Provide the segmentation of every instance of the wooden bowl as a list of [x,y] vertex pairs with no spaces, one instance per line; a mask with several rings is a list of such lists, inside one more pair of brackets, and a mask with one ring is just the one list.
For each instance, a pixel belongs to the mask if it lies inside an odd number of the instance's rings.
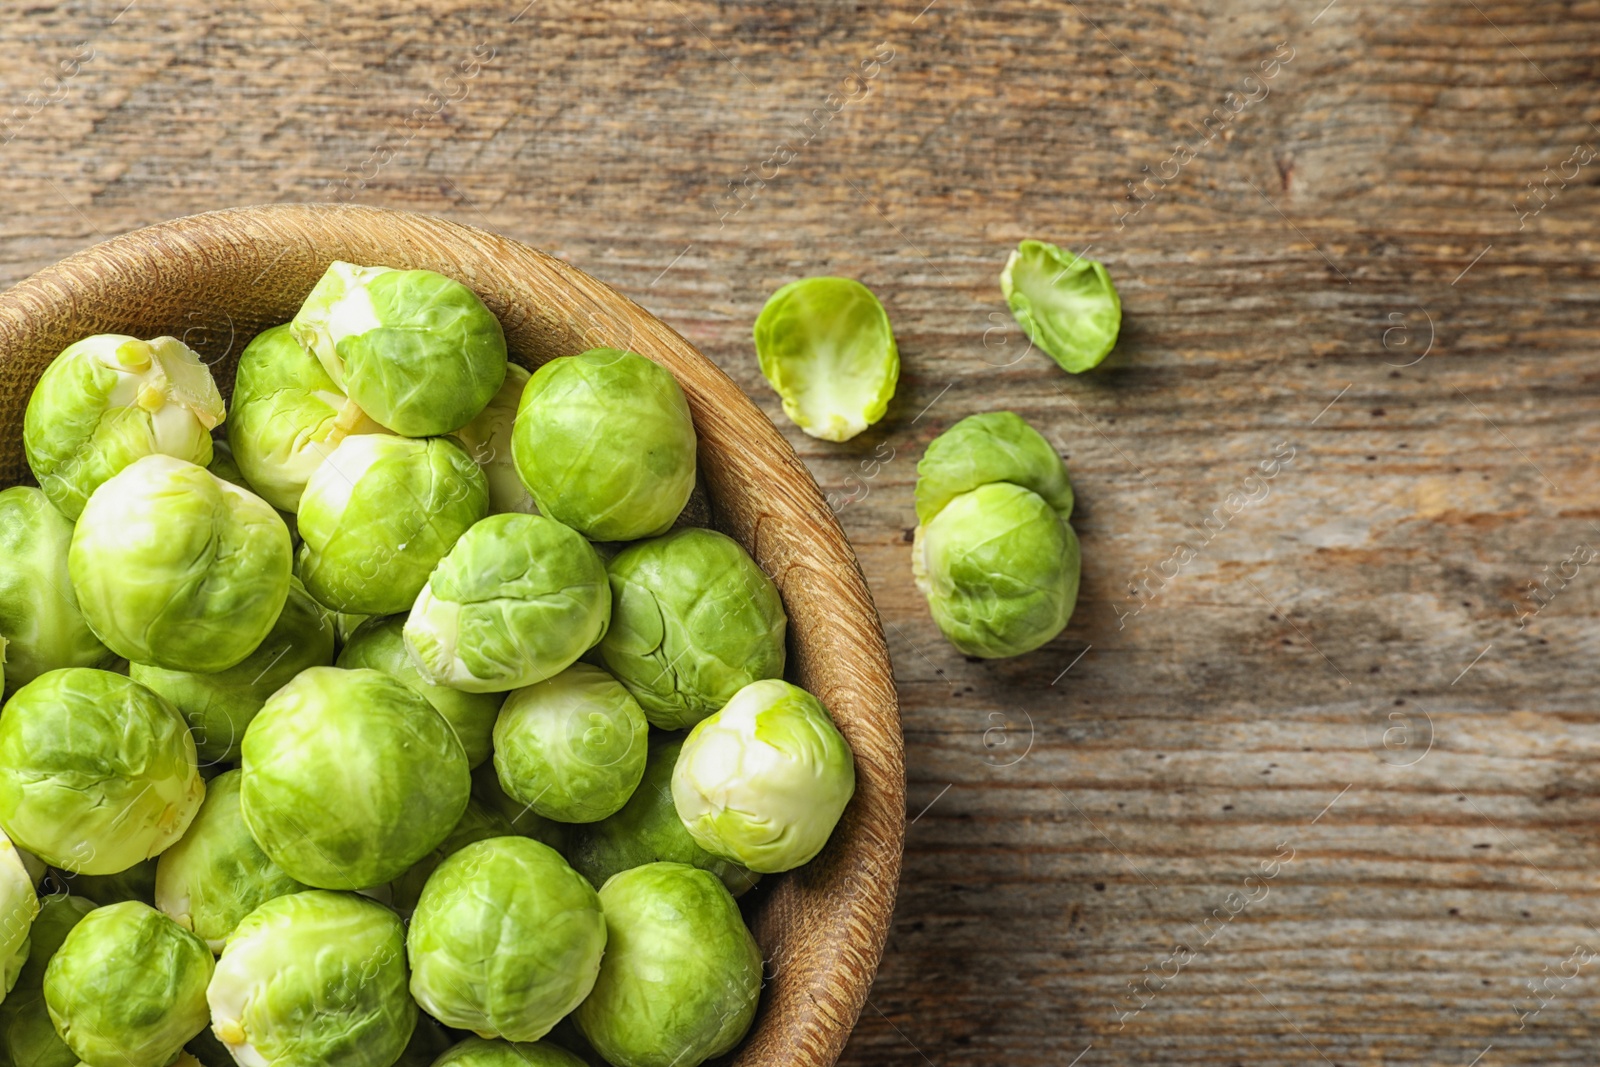
[[95,333],[180,337],[207,360],[227,396],[239,351],[261,330],[287,321],[333,260],[435,270],[472,286],[504,326],[512,358],[525,366],[600,345],[632,349],[670,368],[687,394],[700,440],[699,469],[717,527],[738,540],[777,583],[790,615],[789,679],[821,697],[854,749],[858,774],[857,792],[827,848],[813,862],[757,888],[750,921],[768,963],[760,1014],[732,1061],[742,1067],[826,1067],[834,1063],[865,1001],[884,945],[898,881],[904,830],[904,768],[896,697],[880,622],[852,551],[808,472],[770,422],[718,368],[673,330],[613,289],[549,255],[481,230],[421,215],[352,206],[275,205],[202,214],[138,230],[83,251],[0,294],[0,486],[29,480],[21,439],[25,404],[43,368],[68,344]]

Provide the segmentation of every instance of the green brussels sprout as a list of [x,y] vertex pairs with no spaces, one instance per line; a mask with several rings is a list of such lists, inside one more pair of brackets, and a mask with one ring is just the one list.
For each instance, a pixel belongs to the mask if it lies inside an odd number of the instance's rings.
[[593,987],[606,945],[606,923],[596,891],[550,847],[524,837],[505,836],[469,844],[442,862],[427,882],[412,918],[407,938],[411,994],[423,1009],[447,1026],[514,1041],[535,1041],[581,1003]]
[[444,860],[469,844],[498,837],[510,836],[516,833],[509,820],[497,810],[487,807],[475,799],[469,799],[466,809],[457,825],[435,849],[390,883],[390,904],[397,911],[407,914],[413,911],[429,878]]
[[129,901],[93,909],[73,927],[46,967],[43,989],[48,1012],[65,1044],[91,1067],[165,1067],[208,1022],[206,989],[213,972],[213,956],[200,939],[148,905]]
[[313,473],[299,504],[298,524],[303,540],[299,560],[301,578],[315,599],[336,611],[373,615],[393,614],[409,610],[436,565],[467,530],[487,514],[487,486],[483,474],[459,445],[448,439],[415,440],[384,435],[363,435],[346,438]]
[[358,266],[338,261],[330,266],[288,327],[294,339],[317,356],[334,384],[380,425],[411,438],[452,433],[478,415],[501,387],[507,369],[507,349],[501,325],[473,291],[461,283],[431,271]]
[[1021,655],[1048,642],[1064,629],[1075,607],[1080,575],[1080,548],[1075,532],[1041,496],[1011,482],[993,482],[953,498],[931,521],[917,528],[912,554],[914,576],[942,633],[962,653],[987,659]]
[[758,679],[780,677],[784,668],[787,619],[777,588],[735,541],[715,531],[688,527],[623,549],[607,566],[613,593],[613,620],[599,647],[606,667],[634,694],[652,725],[669,730],[689,727],[725,704],[740,688]]
[[10,840],[0,834],[0,958],[3,962],[3,986],[0,990],[0,1000],[13,988],[29,955],[31,927],[40,910],[40,904],[33,880],[22,860],[20,852]]
[[638,786],[645,768],[649,726],[638,703],[625,687],[601,669],[579,662],[551,679],[511,692],[503,705],[494,730],[494,762],[503,788],[510,797],[524,802],[543,817],[571,823],[595,822],[619,811]]
[[285,874],[257,845],[243,819],[240,797],[242,770],[230,770],[211,781],[200,809],[184,837],[158,858],[154,896],[157,907],[180,925],[201,937],[213,952],[220,952],[224,943],[243,918],[265,901],[308,888]]
[[504,384],[478,416],[455,432],[455,436],[483,471],[487,479],[491,514],[515,513],[532,514],[538,511],[532,497],[518,475],[513,456],[512,436],[516,415],[531,372],[518,365],[509,363]]
[[856,788],[852,751],[817,697],[778,678],[746,685],[723,709],[699,723],[685,739],[671,779],[675,807],[690,835],[702,848],[761,873],[779,873],[809,862],[826,843]]
[[28,463],[46,496],[67,518],[76,520],[97,487],[140,458],[158,453],[205,466],[212,458],[211,429],[224,421],[225,407],[210,372],[193,351],[175,338],[162,337],[149,341],[109,334],[90,337],[69,346],[46,368],[30,398],[24,418],[24,444]]
[[211,765],[236,759],[247,727],[269,696],[309,666],[328,666],[333,659],[334,631],[330,614],[308,594],[299,579],[291,577],[287,601],[267,637],[241,663],[216,673],[188,673],[135,663],[130,668],[131,677],[172,702],[193,730],[199,758]]
[[538,515],[506,514],[487,517],[467,531],[433,571],[404,624],[405,645],[427,682],[476,693],[501,692],[532,685],[560,673],[600,640],[609,625],[612,603],[605,564],[583,536],[555,521]]
[[671,793],[672,776],[683,738],[652,739],[642,781],[621,810],[601,821],[574,827],[572,842],[566,852],[569,862],[597,888],[621,871],[656,862],[676,862],[690,865],[716,874],[736,899],[755,885],[760,876],[737,863],[706,851],[694,840],[679,817]]
[[238,1063],[260,1067],[391,1067],[406,1048],[417,1022],[417,1006],[406,993],[405,930],[398,916],[384,906],[353,894],[313,890],[268,900],[242,921],[224,948],[207,992],[213,1030]]
[[1121,327],[1121,300],[1103,264],[1068,252],[1048,242],[1024,239],[1012,253],[1000,276],[1001,289],[1015,318],[1034,344],[1043,349],[1064,370],[1077,374],[1096,367],[1115,346]]
[[4,662],[4,679],[15,689],[48,671],[61,668],[104,666],[112,655],[93,633],[83,615],[70,580],[67,563],[74,527],[50,503],[41,490],[29,487],[16,487],[0,491],[0,634],[0,656]]
[[192,464],[160,454],[136,460],[102,485],[91,498],[75,528],[68,558],[71,579],[89,626],[111,650],[128,660],[181,671],[217,672],[238,664],[262,643],[283,609],[291,575],[292,551],[286,524],[266,502]]
[[810,277],[783,285],[767,301],[753,326],[754,341],[762,374],[781,397],[784,413],[807,434],[827,441],[848,441],[882,418],[895,392],[899,371],[899,356],[888,315],[876,296],[858,281],[837,277]]
[[240,473],[252,489],[277,508],[294,513],[311,474],[334,448],[348,436],[386,432],[338,389],[317,358],[295,340],[287,326],[279,326],[260,333],[240,355],[227,425],[229,440]]
[[40,899],[38,916],[34,919],[27,941],[27,956],[14,987],[0,1005],[0,1049],[7,1053],[15,1067],[75,1067],[80,1061],[57,1034],[44,999],[43,986],[47,966],[69,933],[96,905],[82,897],[55,894]]
[[567,846],[572,825],[545,818],[537,813],[528,805],[509,796],[502,787],[492,761],[487,761],[472,771],[472,797],[487,810],[505,819],[515,833],[541,842],[562,852]]
[[579,355],[555,358],[536,370],[524,390],[513,430],[513,461],[540,512],[597,541],[625,541],[662,534],[670,528],[688,500],[695,483],[697,439],[686,398],[671,372],[641,355],[616,349],[596,348]]
[[249,726],[243,742],[242,810],[246,824],[264,852],[291,878],[323,889],[359,889],[391,881],[436,847],[461,819],[469,797],[470,775],[463,748],[448,725],[419,694],[396,679],[373,670],[312,667],[274,694]]
[[197,770],[195,744],[181,716],[167,701],[131,679],[91,668],[69,668],[44,674],[15,693],[0,716],[0,825],[14,842],[53,865],[73,873],[115,874],[162,851],[182,837],[201,803],[206,788]]
[[587,1067],[582,1059],[556,1045],[543,1042],[516,1043],[473,1037],[453,1047],[432,1063],[432,1067]]
[[141,861],[123,871],[101,875],[61,872],[61,878],[71,891],[101,905],[133,900],[155,906],[155,881],[159,858],[155,857]]
[[1065,523],[1070,519],[1075,499],[1065,464],[1047,440],[1019,416],[1009,410],[967,416],[932,441],[917,466],[916,507],[919,522],[926,525],[954,498],[991,482],[1010,482],[1040,495]]
[[762,981],[762,956],[727,888],[711,873],[677,863],[653,863],[621,872],[610,879],[599,893],[607,930],[607,949],[594,990],[575,1012],[578,1027],[597,1052],[616,1067],[692,1067],[730,1050],[743,1037],[754,1017]]
[[380,671],[401,681],[424,697],[454,730],[466,753],[469,765],[475,768],[489,759],[494,724],[504,697],[504,693],[470,693],[446,686],[429,684],[407,652],[403,636],[404,616],[370,617],[348,637],[336,664],[345,669],[366,668]]

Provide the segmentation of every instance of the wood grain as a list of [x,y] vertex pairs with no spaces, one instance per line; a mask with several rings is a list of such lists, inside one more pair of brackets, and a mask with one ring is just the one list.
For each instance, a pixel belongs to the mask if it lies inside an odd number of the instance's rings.
[[[339,199],[439,213],[553,251],[641,302],[718,363],[773,420],[834,500],[885,622],[904,721],[909,787],[903,889],[878,979],[842,1063],[916,1067],[1148,1064],[1593,1064],[1600,1031],[1600,967],[1585,965],[1532,1017],[1525,985],[1562,972],[1577,943],[1600,949],[1600,777],[1600,567],[1586,566],[1531,620],[1527,586],[1600,537],[1596,478],[1598,160],[1530,215],[1529,191],[1596,134],[1600,9],[1593,1],[1135,0],[771,4],[693,0],[335,5],[139,1],[6,8],[8,107],[84,40],[98,55],[0,153],[0,280],[14,281],[108,235],[189,212],[264,201]],[[1081,607],[1062,639],[1016,662],[969,663],[939,639],[908,573],[914,464],[930,438],[968,412],[1006,407],[1027,416],[1071,458],[1085,562]],[[812,441],[789,425],[756,369],[748,331],[765,297],[785,281],[817,272],[857,276],[885,300],[903,352],[901,388],[885,422],[846,446]],[[1124,340],[1105,366],[1076,379],[1021,346],[995,284],[1008,249],[1021,237],[1041,237],[1105,260],[1125,300]],[[1133,219],[1125,181],[1144,182],[1283,42],[1295,56]],[[1295,456],[1137,616],[1134,593],[1283,442]],[[1283,841],[1295,857],[1202,951],[1207,921]],[[1127,1020],[1129,985],[1161,972],[1179,940],[1198,954]],[[814,115],[885,42],[895,56],[826,123]],[[496,54],[466,83],[445,80],[484,41]],[[780,170],[766,165],[781,141],[799,150]],[[428,93],[459,94],[429,119]]]

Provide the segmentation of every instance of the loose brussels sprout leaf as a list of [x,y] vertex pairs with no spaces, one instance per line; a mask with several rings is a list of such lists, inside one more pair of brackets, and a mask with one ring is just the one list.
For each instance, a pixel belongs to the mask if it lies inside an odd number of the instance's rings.
[[181,716],[167,701],[132,680],[99,669],[71,668],[47,673],[15,693],[0,716],[0,825],[15,843],[63,870],[97,875],[118,873],[164,850],[182,836],[199,807],[205,788],[197,769],[195,745]]
[[44,994],[49,1014],[66,1045],[91,1067],[166,1067],[208,1022],[206,989],[213,972],[213,956],[200,939],[148,905],[130,901],[93,909],[74,926],[45,969]]
[[559,851],[565,851],[573,825],[548,819],[535,812],[532,807],[509,796],[503,789],[492,761],[487,761],[472,772],[472,797],[486,809],[504,818],[510,825],[514,833],[539,841]]
[[17,1067],[76,1067],[80,1059],[64,1043],[56,1032],[44,999],[43,984],[47,966],[71,930],[96,905],[83,898],[58,894],[43,898],[27,939],[27,957],[14,987],[0,1006],[0,1049],[9,1054],[9,1062]]
[[586,1067],[583,1060],[556,1045],[542,1042],[518,1043],[473,1037],[454,1046],[433,1063],[432,1067]]
[[41,489],[16,487],[0,491],[0,631],[6,681],[15,689],[48,671],[61,668],[104,666],[113,656],[92,632],[81,611],[69,577],[67,560],[74,527],[48,501]]
[[347,437],[312,475],[302,497],[297,521],[303,541],[299,557],[300,577],[316,600],[336,611],[373,615],[395,614],[410,609],[434,568],[461,535],[487,514],[488,498],[485,477],[458,443],[445,439],[417,440],[381,435]]
[[390,884],[390,904],[397,911],[407,914],[413,911],[429,878],[444,860],[469,844],[498,837],[510,836],[516,833],[508,819],[499,812],[485,806],[475,799],[470,799],[460,822],[438,846]]
[[155,905],[155,882],[158,858],[150,858],[137,863],[123,871],[103,875],[61,872],[62,879],[69,887],[71,892],[82,896],[100,905],[116,903],[130,900]]
[[516,513],[531,514],[538,511],[532,497],[518,475],[513,457],[512,437],[515,419],[530,372],[515,364],[509,364],[504,384],[480,414],[454,434],[485,474],[488,484],[490,514]]
[[601,821],[574,827],[573,840],[565,853],[571,864],[597,888],[619,872],[650,863],[666,861],[686,864],[715,873],[736,898],[754,886],[761,876],[736,863],[706,851],[692,837],[678,815],[671,793],[672,774],[684,741],[680,738],[652,740],[643,779],[626,804],[616,813]]
[[247,730],[243,744],[242,810],[247,826],[266,854],[294,880],[324,889],[359,889],[391,881],[436,847],[459,822],[468,801],[470,775],[464,752],[450,727],[421,696],[398,680],[376,671],[315,667],[305,671],[271,697]]
[[247,916],[224,947],[207,993],[213,1030],[238,1063],[255,1067],[391,1067],[406,1047],[417,1021],[417,1006],[407,994],[404,926],[391,910],[357,895],[313,890],[272,899]]
[[762,980],[762,955],[725,886],[711,873],[676,863],[653,863],[616,874],[599,892],[607,930],[606,953],[593,991],[578,1009],[575,1019],[584,1036],[609,1063],[621,1067],[694,1067],[735,1047],[754,1018]]
[[1014,484],[998,481],[953,498],[928,524],[918,527],[912,551],[913,574],[943,635],[962,653],[987,659],[1025,654],[1051,640],[1066,626],[1076,602],[1080,573],[1080,549],[1075,533],[1040,495]]
[[144,341],[126,335],[94,335],[66,348],[47,368],[33,392],[24,417],[24,445],[29,465],[46,496],[68,518],[76,521],[97,486],[145,455],[164,454],[205,466],[213,457],[210,430],[224,420],[225,408],[209,370],[187,346],[170,336]]
[[276,508],[294,513],[310,476],[347,436],[387,432],[339,390],[317,359],[294,339],[285,325],[258,334],[240,356],[227,424],[232,453],[247,484]]
[[635,696],[652,725],[668,730],[689,727],[722,706],[733,694],[752,681],[781,676],[784,666],[787,619],[777,588],[733,539],[710,530],[687,528],[625,548],[607,566],[613,593],[613,619],[599,647],[606,666]]
[[510,693],[503,705],[494,732],[494,762],[502,786],[512,798],[525,802],[540,815],[563,822],[593,822],[617,812],[634,792],[643,774],[647,752],[648,722],[631,693],[604,670],[580,662],[550,679]]
[[257,845],[244,821],[240,801],[241,770],[231,770],[210,781],[205,799],[185,836],[158,859],[155,888],[156,906],[181,926],[199,935],[213,952],[219,952],[240,921],[264,901],[307,888],[280,870]]
[[1048,242],[1024,239],[1010,257],[1000,277],[1001,289],[1015,318],[1028,336],[1066,371],[1077,374],[1097,366],[1114,347],[1121,327],[1121,300],[1103,264],[1069,253]]
[[1066,467],[1054,448],[1033,428],[1014,412],[1000,411],[966,417],[933,440],[917,467],[916,500],[918,520],[926,525],[952,498],[992,482],[1010,482],[1039,494],[1065,522],[1070,518],[1075,499]]
[[525,837],[506,836],[470,844],[444,861],[429,879],[411,921],[406,947],[412,971],[410,991],[421,1007],[447,1026],[514,1041],[535,1041],[581,1002],[593,986],[606,944],[606,925],[595,890],[551,848]]
[[149,455],[131,464],[97,489],[76,525],[68,557],[70,576],[88,624],[110,649],[128,660],[180,671],[217,672],[237,665],[261,644],[282,611],[288,594],[292,559],[289,533],[281,518],[266,502],[195,465],[163,455]]
[[686,398],[670,371],[636,353],[600,347],[575,356],[555,358],[536,370],[524,390],[513,431],[513,461],[540,512],[597,541],[626,541],[665,533],[687,503],[695,481],[697,440]]
[[784,413],[808,435],[829,441],[846,442],[883,417],[896,388],[899,371],[898,351],[886,311],[872,292],[856,280],[834,277],[812,277],[785,284],[768,299],[754,325],[754,341],[762,374],[781,397]]
[[855,776],[851,749],[816,696],[778,678],[746,685],[723,709],[698,724],[685,740],[671,780],[676,811],[699,846],[761,873],[779,873],[809,862],[826,843],[855,789]]
[[407,437],[430,437],[455,431],[479,414],[503,383],[507,365],[506,343],[500,323],[469,287],[432,271],[365,267],[335,261],[288,326],[295,340],[315,354],[334,383],[377,423]]
[[404,628],[405,644],[426,681],[471,692],[502,692],[534,684],[562,672],[603,636],[611,618],[611,594],[604,563],[582,536],[558,522],[538,515],[506,514],[487,517],[466,532],[435,569],[417,599]]
[[235,760],[246,729],[267,698],[309,666],[328,666],[333,659],[334,633],[331,615],[307,593],[300,581],[291,577],[288,598],[271,631],[256,649],[236,666],[214,673],[186,673],[140,664],[130,666],[131,677],[171,701],[192,728],[200,759],[209,765]]
[[404,615],[366,619],[349,637],[337,660],[337,666],[345,669],[370,668],[391,675],[423,696],[454,730],[466,753],[469,766],[476,767],[489,759],[494,724],[504,697],[504,693],[472,693],[428,683],[407,652],[403,637]]

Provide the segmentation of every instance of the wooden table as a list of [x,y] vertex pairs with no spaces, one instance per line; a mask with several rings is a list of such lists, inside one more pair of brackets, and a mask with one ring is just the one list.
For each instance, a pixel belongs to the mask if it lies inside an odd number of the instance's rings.
[[[66,6],[5,5],[0,141],[0,281],[7,283],[105,236],[177,215],[254,201],[340,199],[439,213],[551,249],[642,301],[700,346],[771,413],[839,505],[883,614],[903,700],[911,818],[899,911],[879,979],[845,1059],[849,1064],[1593,1064],[1600,1061],[1599,729],[1600,506],[1597,341],[1600,6],[1490,0],[1113,3],[1095,0],[856,4],[656,3],[364,4],[91,0]],[[1016,409],[1071,457],[1085,561],[1083,594],[1068,632],[1039,652],[1010,662],[967,661],[940,639],[909,576],[914,466],[928,440],[966,413]],[[757,371],[748,333],[764,298],[784,281],[819,272],[857,276],[882,296],[901,342],[903,377],[888,418],[846,446],[812,441],[788,424]],[[995,282],[1010,246],[1041,236],[1107,262],[1126,305],[1122,344],[1098,372],[1070,378],[1023,342]]]

